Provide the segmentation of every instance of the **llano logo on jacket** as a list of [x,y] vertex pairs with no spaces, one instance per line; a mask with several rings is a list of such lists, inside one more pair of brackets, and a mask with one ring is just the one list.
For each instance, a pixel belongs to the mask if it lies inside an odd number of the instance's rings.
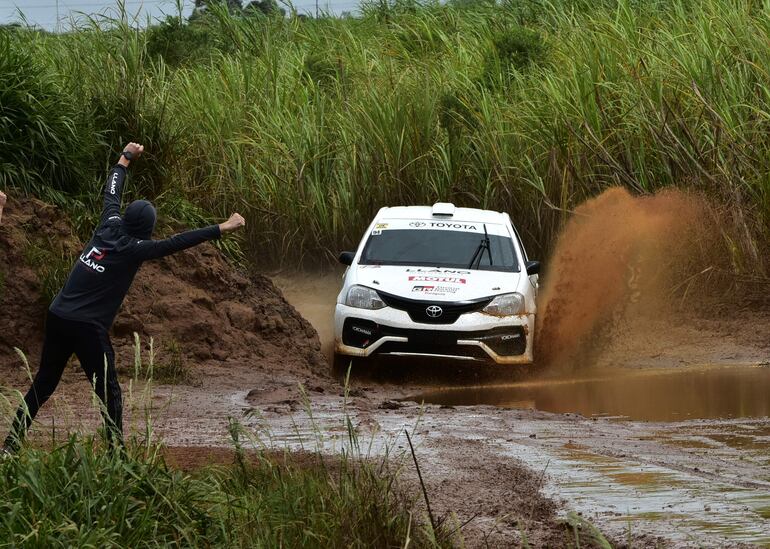
[[111,180],[110,189],[110,194],[115,196],[116,192],[117,179],[118,175],[117,172],[115,173],[114,173]]
[[80,257],[80,261],[85,265],[96,272],[101,273],[105,272],[105,267],[96,262],[103,260],[106,254],[106,251],[102,251],[95,247],[92,247],[88,254],[82,254]]

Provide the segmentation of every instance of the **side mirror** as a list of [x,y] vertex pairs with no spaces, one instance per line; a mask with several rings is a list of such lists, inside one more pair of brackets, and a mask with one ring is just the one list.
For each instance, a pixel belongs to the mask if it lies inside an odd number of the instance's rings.
[[526,270],[528,275],[532,275],[539,274],[540,270],[540,262],[538,261],[530,260],[525,263]]
[[355,252],[345,251],[341,252],[337,260],[342,264],[349,266],[351,265],[355,257]]

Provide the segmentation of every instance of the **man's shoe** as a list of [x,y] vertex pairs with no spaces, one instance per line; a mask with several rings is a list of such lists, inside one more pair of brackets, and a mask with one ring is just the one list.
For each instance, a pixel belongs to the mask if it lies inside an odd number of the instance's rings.
[[9,449],[7,447],[3,446],[0,450],[0,461],[5,461],[5,460],[13,458],[16,454]]

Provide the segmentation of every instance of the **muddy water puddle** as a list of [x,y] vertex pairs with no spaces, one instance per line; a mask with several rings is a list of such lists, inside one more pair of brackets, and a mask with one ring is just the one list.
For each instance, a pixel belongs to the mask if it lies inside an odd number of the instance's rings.
[[698,539],[697,546],[722,547],[742,542],[768,546],[770,542],[770,493],[767,486],[739,487],[729,476],[707,479],[696,472],[649,461],[649,457],[629,455],[618,457],[603,455],[581,445],[567,444],[556,447],[541,444],[539,438],[535,441],[505,446],[503,452],[522,461],[535,470],[541,470],[549,474],[546,492],[556,498],[564,498],[571,507],[602,523],[604,528],[620,537],[625,533],[664,534],[678,544]]
[[574,413],[589,417],[599,416],[642,421],[678,421],[692,419],[708,419],[762,417],[770,416],[770,368],[757,366],[732,366],[660,370],[608,371],[587,377],[553,380],[548,379],[510,384],[473,387],[461,387],[433,390],[410,396],[407,400],[432,404],[456,406],[490,405],[506,408],[526,408],[555,413]]

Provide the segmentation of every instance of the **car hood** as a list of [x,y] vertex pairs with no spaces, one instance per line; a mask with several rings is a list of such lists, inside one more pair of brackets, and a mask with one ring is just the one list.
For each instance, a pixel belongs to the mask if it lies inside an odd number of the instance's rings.
[[494,295],[516,291],[522,273],[459,269],[448,269],[425,267],[379,266],[362,265],[356,268],[355,278],[352,283],[366,286],[379,291],[409,299],[443,302],[452,302],[478,299]]

